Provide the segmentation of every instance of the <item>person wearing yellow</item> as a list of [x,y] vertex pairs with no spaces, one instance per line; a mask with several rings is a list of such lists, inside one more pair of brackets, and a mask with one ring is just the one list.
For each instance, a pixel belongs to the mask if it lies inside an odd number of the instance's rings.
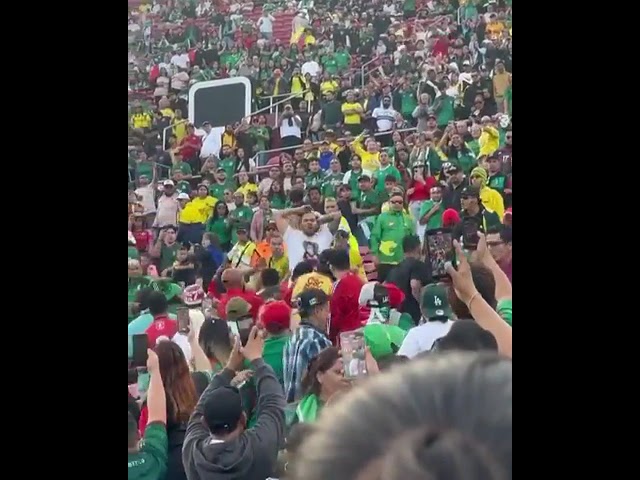
[[249,181],[248,173],[242,171],[238,173],[238,180],[239,186],[235,193],[241,192],[244,196],[244,201],[248,203],[248,193],[252,192],[257,194],[258,190],[258,186],[256,184]]
[[313,45],[316,43],[316,39],[313,34],[311,29],[306,29],[303,35],[304,39],[304,45],[306,46]]
[[174,118],[175,114],[173,110],[170,106],[171,104],[167,97],[165,96],[160,99],[158,103],[158,107],[163,117],[166,117],[172,120]]
[[184,193],[180,193],[177,198],[179,205],[179,211],[178,218],[179,226],[178,230],[177,241],[182,243],[187,242],[193,244],[200,243],[205,230],[205,224],[206,218],[203,219],[203,215],[201,209],[203,205],[191,202],[188,194]]
[[335,79],[331,78],[327,72],[324,72],[322,80],[319,87],[321,95],[326,96],[328,92],[334,94],[340,89],[340,85]]
[[493,126],[491,118],[488,116],[484,116],[481,121],[482,125],[482,132],[478,141],[480,149],[478,157],[487,156],[498,150],[500,138],[498,129]]
[[480,197],[483,206],[497,214],[500,219],[503,219],[505,208],[503,198],[499,192],[487,186],[488,176],[487,171],[481,167],[476,167],[471,172],[469,177],[471,186],[474,186],[480,190]]
[[346,102],[342,106],[342,111],[344,118],[344,128],[354,134],[359,134],[362,130],[362,116],[365,114],[362,106],[359,102],[355,101],[355,97],[353,93],[349,92],[346,97]]
[[302,92],[308,88],[304,78],[301,73],[299,67],[294,68],[290,83],[290,92],[293,94],[302,94]]
[[372,172],[380,168],[379,155],[380,157],[379,146],[374,137],[368,138],[365,143],[366,147],[363,147],[362,142],[365,131],[355,138],[351,144],[352,149],[355,154],[360,157],[363,169]]
[[217,199],[209,194],[207,185],[201,184],[197,186],[197,196],[190,203],[198,210],[199,214],[199,219],[204,223],[212,216],[214,207],[218,201]]
[[499,21],[497,14],[493,13],[489,16],[489,22],[487,23],[485,31],[490,40],[494,40],[499,39],[504,29],[506,28],[503,22]]
[[171,120],[172,130],[174,135],[179,143],[187,136],[187,128],[188,122],[182,116],[182,112],[180,109],[176,109],[174,118]]
[[143,111],[142,106],[136,106],[131,116],[131,127],[138,130],[150,129],[152,125],[152,118],[150,114]]

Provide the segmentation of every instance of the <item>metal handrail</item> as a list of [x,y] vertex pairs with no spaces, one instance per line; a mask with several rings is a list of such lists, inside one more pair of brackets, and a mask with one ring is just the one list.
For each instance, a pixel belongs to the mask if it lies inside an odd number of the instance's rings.
[[363,89],[366,83],[365,80],[365,67],[375,62],[381,58],[381,55],[377,55],[377,56],[362,65],[361,65],[360,69],[361,73],[361,86]]
[[188,123],[188,119],[184,119],[176,123],[163,128],[162,137],[162,149],[165,150],[166,148],[166,133],[169,129],[173,129],[176,125],[179,125],[184,123]]
[[[276,118],[274,125],[275,128],[276,126],[279,110],[277,107],[281,104],[289,102],[292,98],[296,98],[300,96],[303,96],[311,91],[311,89],[306,89],[301,92],[292,94],[285,94],[290,96],[283,99],[273,103],[273,97],[269,97],[271,98],[269,106],[263,108],[251,113],[250,118],[257,114],[267,111],[274,114]],[[274,107],[276,107],[275,113],[270,111]]]
[[[262,168],[266,167],[266,165],[257,165],[257,158],[263,154],[277,153],[292,149],[289,147],[281,147],[276,149],[264,150],[256,153],[251,159],[256,165],[256,169],[259,170]],[[417,130],[417,126],[404,129],[394,130],[390,133],[396,132],[403,133]],[[389,132],[377,132],[372,135],[368,135],[376,137],[389,134]],[[322,145],[322,141],[312,143],[313,146],[318,146]],[[339,141],[346,140],[346,138],[341,138],[337,140]]]

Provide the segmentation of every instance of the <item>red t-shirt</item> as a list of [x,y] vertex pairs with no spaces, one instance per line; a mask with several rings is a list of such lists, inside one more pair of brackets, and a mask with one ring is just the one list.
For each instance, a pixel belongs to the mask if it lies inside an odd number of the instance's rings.
[[425,182],[412,181],[410,187],[410,188],[414,188],[414,192],[410,195],[408,197],[409,202],[416,201],[421,201],[426,200],[430,198],[430,188],[427,183],[431,177],[428,177]]
[[136,246],[139,251],[147,251],[149,245],[152,240],[152,235],[149,231],[145,230],[138,231],[132,232],[136,242]]
[[[181,146],[180,151],[181,154],[185,159],[194,158],[201,147],[201,138],[194,134],[192,135],[188,135],[181,141],[180,146]],[[196,148],[192,147],[192,145],[198,146]]]
[[218,311],[220,318],[226,320],[226,303],[232,298],[237,297],[241,297],[251,305],[250,313],[254,320],[257,318],[258,312],[260,307],[265,301],[252,290],[232,289],[228,289],[225,294],[221,295]]
[[149,348],[154,348],[159,337],[166,336],[170,341],[178,331],[178,325],[177,321],[170,318],[166,315],[160,315],[155,317],[152,323],[145,332],[148,337],[148,342]]
[[356,274],[352,273],[348,273],[337,282],[332,295],[330,305],[331,314],[329,336],[330,340],[337,346],[339,335],[342,332],[356,330],[362,326],[362,318],[360,313],[359,298],[360,292],[364,284],[361,278]]

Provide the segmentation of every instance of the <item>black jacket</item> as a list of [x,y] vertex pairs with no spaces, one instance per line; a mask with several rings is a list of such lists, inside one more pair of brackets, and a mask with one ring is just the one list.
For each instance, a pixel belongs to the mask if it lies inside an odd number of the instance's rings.
[[282,389],[271,367],[265,363],[263,359],[257,359],[252,362],[257,388],[258,402],[257,406],[258,418],[255,426],[245,431],[237,438],[221,443],[210,443],[213,438],[203,423],[203,406],[213,391],[222,386],[229,385],[235,374],[227,368],[214,377],[198,402],[188,424],[182,452],[182,458],[188,480],[263,480],[271,475],[275,470],[278,452],[284,442],[284,419],[285,400]]

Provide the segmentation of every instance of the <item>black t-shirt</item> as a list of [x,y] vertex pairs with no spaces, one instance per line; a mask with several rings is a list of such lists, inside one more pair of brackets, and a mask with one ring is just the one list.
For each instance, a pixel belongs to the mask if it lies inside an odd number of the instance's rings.
[[342,215],[346,220],[352,232],[356,230],[358,221],[356,215],[352,211],[350,202],[343,200],[338,200],[337,204]]
[[386,281],[394,284],[403,291],[405,295],[405,299],[398,311],[410,314],[417,325],[421,317],[420,307],[411,290],[411,280],[419,280],[424,287],[431,282],[432,278],[430,266],[426,263],[420,260],[413,258],[407,258],[391,270],[387,277]]

